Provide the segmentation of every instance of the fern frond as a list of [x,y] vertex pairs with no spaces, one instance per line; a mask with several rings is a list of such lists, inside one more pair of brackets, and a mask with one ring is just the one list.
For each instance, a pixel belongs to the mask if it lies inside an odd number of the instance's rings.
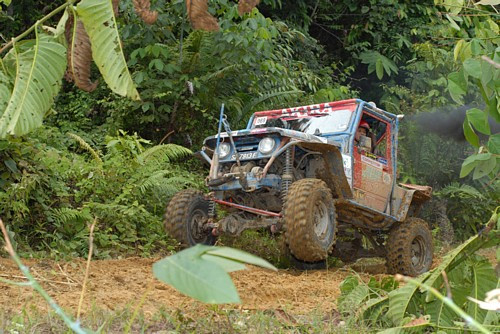
[[228,73],[235,71],[241,68],[241,64],[231,64],[205,76],[201,79],[208,82],[215,78],[218,79],[223,77]]
[[77,141],[80,146],[80,148],[90,153],[96,162],[98,162],[101,166],[103,162],[98,152],[91,147],[84,139],[77,135],[73,133],[68,132],[67,135],[73,139]]
[[155,172],[139,184],[139,189],[141,194],[144,195],[148,193],[149,191],[154,190],[155,193],[160,193],[165,196],[169,196],[177,192],[181,189],[187,185],[193,185],[193,181],[181,176],[177,176],[169,178],[164,177],[172,172],[164,169],[159,171]]
[[472,198],[483,199],[486,197],[475,188],[469,185],[464,184],[460,185],[458,182],[454,182],[442,189],[439,193],[440,195],[449,197]]
[[142,165],[152,161],[171,162],[188,156],[192,154],[192,151],[186,148],[179,145],[171,144],[167,144],[165,145],[157,145],[150,148],[146,150],[137,156],[137,161]]
[[63,225],[70,224],[76,222],[86,223],[92,220],[92,215],[88,211],[84,210],[69,208],[64,207],[60,208],[55,208],[50,210],[48,214],[54,221]]

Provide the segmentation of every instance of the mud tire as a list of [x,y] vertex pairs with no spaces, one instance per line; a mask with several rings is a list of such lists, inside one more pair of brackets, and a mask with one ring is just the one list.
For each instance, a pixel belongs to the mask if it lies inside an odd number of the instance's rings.
[[199,220],[208,218],[209,206],[209,201],[205,200],[202,192],[192,189],[188,189],[179,192],[173,197],[167,206],[164,218],[164,224],[166,232],[180,243],[182,248],[190,247],[199,244],[214,245],[217,238],[208,232],[203,232],[196,229],[196,225]]
[[393,227],[390,231],[386,246],[387,254],[387,265],[389,273],[395,274],[396,273],[415,277],[429,270],[432,264],[433,256],[433,243],[431,231],[427,223],[423,220],[418,218],[410,217],[401,224]]
[[326,259],[333,246],[335,241],[336,225],[336,213],[331,192],[324,181],[317,179],[302,179],[293,183],[289,190],[285,201],[284,210],[285,239],[291,253],[298,261],[310,263],[314,266]]

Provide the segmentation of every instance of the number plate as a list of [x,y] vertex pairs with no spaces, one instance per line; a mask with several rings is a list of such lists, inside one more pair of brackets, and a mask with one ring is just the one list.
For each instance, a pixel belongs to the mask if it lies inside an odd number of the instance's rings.
[[[246,160],[253,159],[257,158],[258,152],[248,152],[246,153],[239,153],[238,157],[239,157],[240,160]],[[236,160],[236,156],[234,153],[232,156],[231,154],[230,160]]]

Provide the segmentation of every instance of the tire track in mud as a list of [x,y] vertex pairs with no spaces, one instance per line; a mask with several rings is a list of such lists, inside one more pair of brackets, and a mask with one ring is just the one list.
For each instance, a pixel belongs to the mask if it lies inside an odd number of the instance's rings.
[[[151,316],[161,309],[170,310],[179,310],[185,313],[202,313],[208,307],[182,295],[169,286],[155,279],[152,272],[152,265],[157,259],[130,258],[119,260],[92,260],[84,303],[83,313],[96,308],[111,310],[119,310],[129,307],[133,308],[144,298],[142,309],[146,316]],[[242,300],[242,305],[225,305],[224,308],[230,308],[254,310],[282,309],[293,314],[307,314],[313,312],[326,313],[335,308],[336,300],[340,293],[339,285],[352,271],[335,268],[328,270],[302,272],[291,270],[281,270],[275,272],[249,266],[247,270],[236,272],[231,275]],[[78,304],[85,267],[85,260],[77,259],[71,262],[56,262],[44,260],[25,260],[25,264],[29,266],[32,273],[46,290],[64,309],[76,311]],[[0,283],[0,309],[15,311],[20,310],[28,305],[33,305],[42,310],[48,309],[45,303],[30,287],[21,287]],[[21,274],[17,267],[10,259],[0,258],[0,276],[11,280],[22,281]],[[372,275],[361,273],[362,278],[367,279]]]

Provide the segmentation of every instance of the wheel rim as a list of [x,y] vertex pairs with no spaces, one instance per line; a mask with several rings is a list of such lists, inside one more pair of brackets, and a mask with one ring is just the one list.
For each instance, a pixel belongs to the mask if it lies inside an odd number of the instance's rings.
[[411,261],[412,265],[415,269],[419,270],[423,267],[424,267],[426,260],[426,251],[427,247],[426,246],[425,241],[421,236],[417,236],[412,242],[411,247]]
[[191,218],[189,223],[190,231],[190,237],[197,243],[201,243],[205,241],[208,233],[202,228],[207,219],[207,217],[204,211],[200,209],[197,209],[192,212]]
[[328,233],[328,227],[330,219],[328,209],[324,202],[320,202],[315,204],[314,217],[314,231],[316,235],[320,240],[324,240]]

